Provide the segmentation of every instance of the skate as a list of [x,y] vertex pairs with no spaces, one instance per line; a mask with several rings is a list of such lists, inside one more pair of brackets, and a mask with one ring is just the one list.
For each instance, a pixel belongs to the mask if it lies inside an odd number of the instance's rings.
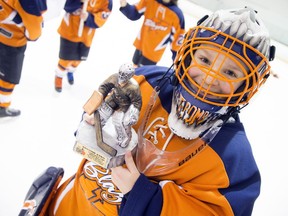
[[4,108],[5,107],[0,107],[0,118],[5,117],[15,117],[20,115],[21,113],[21,111],[16,109],[8,108],[10,107]]
[[68,72],[67,74],[68,82],[71,86],[72,85],[74,84],[74,77],[72,72]]
[[55,90],[60,93],[61,91],[62,93],[62,78],[60,77],[55,76]]

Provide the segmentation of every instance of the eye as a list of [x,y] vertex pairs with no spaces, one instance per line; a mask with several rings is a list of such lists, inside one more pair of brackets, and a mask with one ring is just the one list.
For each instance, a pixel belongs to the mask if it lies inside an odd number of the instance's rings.
[[204,57],[199,57],[199,59],[201,62],[202,63],[206,65],[210,65],[210,60],[208,58]]
[[232,70],[225,70],[224,73],[230,77],[235,78],[237,78],[238,77],[236,72],[235,72]]

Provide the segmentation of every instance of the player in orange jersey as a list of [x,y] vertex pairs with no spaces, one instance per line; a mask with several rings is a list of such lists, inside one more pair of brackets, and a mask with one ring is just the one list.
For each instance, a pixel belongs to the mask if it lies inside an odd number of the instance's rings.
[[47,9],[46,0],[0,0],[0,118],[9,116],[11,117],[20,115],[20,110],[10,108],[12,93],[16,85],[19,84],[21,76],[25,50],[26,50],[27,41],[36,41],[41,35],[43,19],[42,15]]
[[[261,178],[245,129],[239,118],[239,113],[249,102],[270,75],[269,61],[273,60],[275,55],[275,47],[270,45],[270,37],[263,23],[255,11],[249,8],[229,10],[220,10],[200,20],[197,26],[189,30],[185,35],[183,43],[176,56],[174,64],[170,68],[157,66],[145,66],[136,68],[134,78],[139,84],[142,95],[142,105],[138,123],[133,127],[138,133],[138,143],[136,155],[132,157],[129,151],[125,155],[126,165],[105,169],[90,161],[83,160],[75,174],[60,186],[50,206],[50,216],[130,215],[164,216],[187,215],[248,216],[252,214],[254,203],[260,192]],[[92,124],[93,116],[86,113],[83,118]]]
[[[60,46],[58,67],[56,68],[55,75],[55,89],[58,93],[62,91],[62,78],[67,75],[69,84],[74,84],[74,78],[73,74],[79,64],[87,59],[94,35],[96,29],[102,27],[107,20],[111,12],[112,8],[112,0],[66,0],[64,8],[66,12],[60,25],[58,29],[58,33],[60,34]],[[83,28],[81,28],[81,23],[85,22]]]
[[170,42],[170,47],[172,54],[172,59],[174,60],[177,51],[182,43],[185,30],[185,23],[183,14],[181,10],[177,5],[177,0],[141,0],[137,3],[133,5],[128,4],[126,0],[120,0],[120,10],[125,16],[131,20],[137,20],[143,16],[144,16],[144,20],[140,32],[134,41],[134,45],[136,49],[133,58],[133,62],[135,66],[150,65],[154,65],[159,62],[166,48]]

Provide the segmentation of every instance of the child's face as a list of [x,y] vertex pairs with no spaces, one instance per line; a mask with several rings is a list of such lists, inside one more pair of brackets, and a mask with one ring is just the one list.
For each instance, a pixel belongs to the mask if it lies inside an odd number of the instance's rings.
[[[234,56],[233,56],[224,52],[220,53],[214,49],[217,47],[210,45],[201,45],[201,49],[197,49],[194,54],[191,66],[188,71],[189,75],[195,83],[190,85],[197,91],[198,87],[196,86],[202,86],[203,90],[208,90],[205,96],[209,98],[221,98],[221,95],[228,95],[235,92],[241,85],[244,82],[242,78],[246,76],[248,70],[240,60]],[[216,94],[211,94],[211,92],[214,93]]]

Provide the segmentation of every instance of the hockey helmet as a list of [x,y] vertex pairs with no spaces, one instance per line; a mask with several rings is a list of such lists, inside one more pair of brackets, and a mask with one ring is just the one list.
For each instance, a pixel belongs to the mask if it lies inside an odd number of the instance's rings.
[[[183,43],[176,56],[175,61],[175,71],[176,81],[171,112],[169,116],[169,126],[175,133],[184,138],[193,139],[198,136],[209,127],[209,124],[227,114],[233,113],[232,111],[247,104],[248,102],[266,80],[270,72],[269,60],[273,60],[275,53],[275,47],[270,45],[270,40],[268,32],[260,18],[258,17],[257,12],[249,8],[245,8],[234,10],[219,10],[209,16],[205,16],[198,22],[198,26],[192,28],[186,33]],[[221,82],[228,86],[229,91],[219,92],[215,91],[214,85]],[[231,73],[230,69],[225,69],[226,61],[240,72],[241,76],[228,75]],[[196,80],[190,76],[193,70],[201,71],[202,75],[201,79]],[[204,50],[207,50],[214,55],[206,58],[207,51],[204,51],[204,58],[198,56],[199,62],[195,56]],[[198,131],[195,135],[191,134],[191,125],[195,126],[193,131]]]
[[[269,60],[274,60],[275,51],[275,47],[270,45],[270,39],[269,34],[260,18],[258,17],[257,12],[249,8],[234,10],[220,10],[214,13],[210,16],[206,16],[198,22],[198,26],[189,30],[186,35],[183,44],[176,57],[175,61],[176,65],[176,76],[182,87],[186,91],[195,98],[209,104],[219,106],[237,106],[243,104],[247,104],[252,97],[258,90],[261,85],[265,82],[270,73],[270,69]],[[221,74],[221,66],[216,70],[212,67],[216,60],[214,58],[210,66],[204,66],[193,61],[195,53],[202,49],[209,49],[225,56],[225,60],[229,59],[237,65],[243,70],[244,76],[238,79],[231,79]],[[189,68],[198,67],[206,74],[206,79],[213,79],[214,82],[221,81],[227,82],[231,87],[234,82],[243,82],[242,86],[237,89],[231,88],[230,92],[223,94],[213,92],[211,86],[213,82],[208,86],[204,86],[205,80],[201,83],[196,83],[188,74]],[[206,95],[212,95],[222,100],[213,100]]]

